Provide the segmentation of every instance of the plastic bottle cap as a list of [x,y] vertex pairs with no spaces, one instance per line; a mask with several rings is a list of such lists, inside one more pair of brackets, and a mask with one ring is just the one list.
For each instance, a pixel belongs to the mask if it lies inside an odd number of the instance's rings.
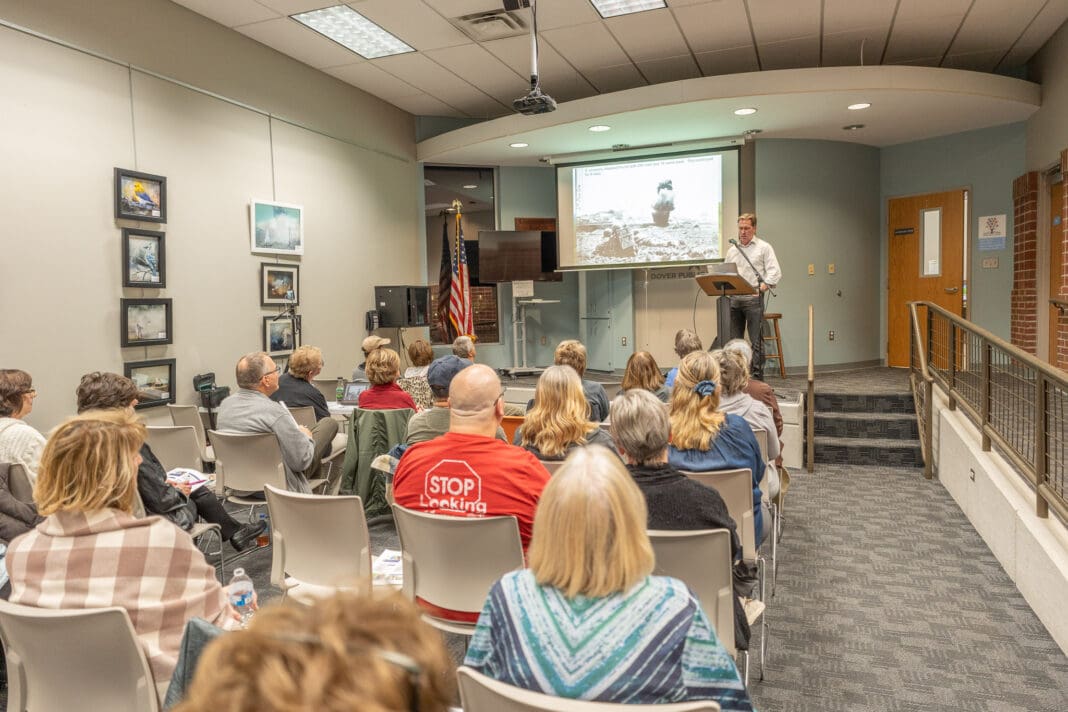
[[245,570],[242,568],[235,568],[233,572],[234,577],[240,576],[245,574]]

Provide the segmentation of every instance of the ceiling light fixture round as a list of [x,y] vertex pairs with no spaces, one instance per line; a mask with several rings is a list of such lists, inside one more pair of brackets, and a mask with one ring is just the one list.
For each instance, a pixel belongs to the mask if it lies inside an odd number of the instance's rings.
[[611,127],[606,125],[595,125],[588,128],[589,132],[605,132],[611,130]]
[[467,184],[462,186],[465,189],[476,189],[478,186],[475,184]]
[[751,115],[757,113],[757,109],[752,107],[747,107],[734,110],[734,114],[738,116],[746,116]]
[[842,127],[843,130],[854,131],[865,128],[865,124],[851,124]]
[[509,148],[525,148],[529,146],[529,144],[524,142],[514,142],[509,144]]
[[848,105],[846,109],[853,111],[866,109],[871,107],[871,103],[865,102],[861,102]]

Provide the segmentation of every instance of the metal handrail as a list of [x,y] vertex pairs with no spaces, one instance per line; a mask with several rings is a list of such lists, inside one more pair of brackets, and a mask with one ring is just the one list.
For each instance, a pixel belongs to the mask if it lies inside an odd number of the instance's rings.
[[917,309],[918,303],[912,301],[909,305],[912,327],[910,337],[912,344],[912,351],[919,359],[918,377],[922,381],[923,393],[921,398],[917,392],[918,386],[915,382],[917,376],[910,357],[910,379],[914,393],[914,400],[917,410],[917,416],[921,431],[921,452],[924,463],[924,477],[932,480],[934,473],[932,447],[932,424],[933,418],[932,399],[934,379],[930,372],[926,356],[927,349],[918,348],[919,345],[925,343],[920,329]]
[[[1054,367],[988,331],[934,304],[926,302],[909,302],[912,325],[913,356],[918,363],[910,362],[914,393],[920,401],[916,379],[922,379],[925,389],[922,397],[921,428],[925,429],[924,447],[925,462],[931,462],[931,421],[933,410],[930,387],[935,382],[946,392],[950,409],[960,408],[979,428],[982,438],[982,450],[989,451],[994,444],[1034,488],[1036,515],[1046,518],[1051,507],[1063,519],[1068,520],[1068,476],[1063,456],[1068,430],[1062,421],[1051,428],[1051,421],[1063,420],[1064,404],[1068,398],[1068,374]],[[992,418],[995,402],[995,388],[1020,402],[1021,414],[1014,411],[1012,424],[1018,435],[1022,427],[1026,431],[1026,410],[1033,414],[1033,439],[1025,443],[1025,450],[1034,448],[1031,460],[1014,442],[1012,428],[1003,428]],[[959,353],[959,343],[978,345],[980,359],[965,366],[978,366],[978,402],[974,402],[974,382],[970,391],[961,388],[972,369],[967,367],[962,379],[957,363],[969,352]],[[928,356],[932,353],[936,318],[949,327],[944,369],[933,367]],[[1015,379],[1031,391],[1030,396],[1012,393],[1003,383]],[[921,307],[926,309],[926,331],[921,328],[919,313]],[[998,374],[1004,382],[995,384],[995,358],[1001,359]],[[1050,480],[1050,464],[1057,466],[1056,479]],[[1057,408],[1046,407],[1057,397]],[[1030,371],[1025,378],[1019,374]]]
[[814,404],[814,311],[811,303],[808,307],[808,352],[807,375],[807,396],[806,400],[807,412],[806,442],[807,470],[811,474],[814,470],[814,447],[815,443]]
[[1068,301],[1056,298],[1050,298],[1049,301],[1050,305],[1051,305],[1058,309],[1063,316],[1068,310]]

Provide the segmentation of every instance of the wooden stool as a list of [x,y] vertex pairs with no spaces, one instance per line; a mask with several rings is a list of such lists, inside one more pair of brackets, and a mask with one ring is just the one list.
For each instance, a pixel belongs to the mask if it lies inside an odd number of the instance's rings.
[[[779,325],[779,321],[782,317],[782,313],[765,313],[763,316],[764,321],[770,322],[774,334],[770,336],[762,336],[765,348],[765,367],[768,360],[776,360],[779,365],[780,378],[786,379],[786,374],[782,350],[781,335]],[[774,343],[776,348],[775,353],[768,353],[767,346],[769,342]]]

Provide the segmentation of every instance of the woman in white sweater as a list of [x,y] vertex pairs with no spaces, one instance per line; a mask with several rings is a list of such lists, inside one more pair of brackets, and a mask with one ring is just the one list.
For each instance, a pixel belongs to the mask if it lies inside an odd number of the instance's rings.
[[718,410],[725,413],[732,413],[740,416],[754,429],[764,429],[766,436],[768,461],[765,476],[766,483],[765,492],[773,501],[778,494],[780,487],[779,475],[774,462],[780,455],[780,446],[772,414],[767,406],[748,395],[745,390],[749,380],[749,368],[743,356],[733,351],[717,350],[711,353],[719,366],[722,390]]
[[37,393],[32,384],[31,376],[26,372],[16,369],[0,369],[0,462],[18,463],[24,466],[31,482],[35,482],[41,456],[46,440],[39,432],[23,420],[32,410]]

